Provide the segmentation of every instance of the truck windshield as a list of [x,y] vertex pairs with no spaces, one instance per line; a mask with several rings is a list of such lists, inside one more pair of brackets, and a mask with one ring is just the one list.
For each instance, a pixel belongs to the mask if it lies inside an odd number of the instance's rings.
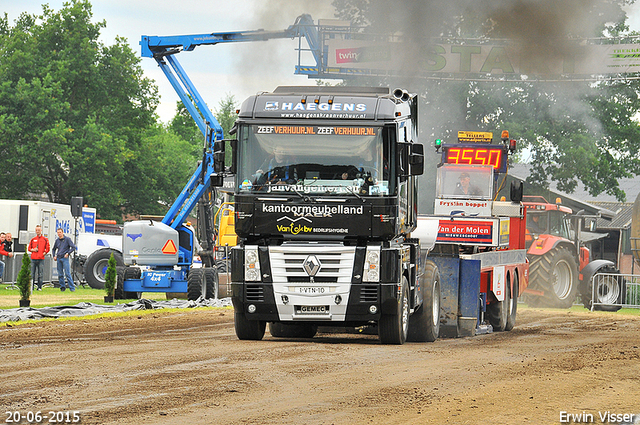
[[360,126],[269,125],[245,125],[240,127],[237,176],[237,190],[241,193],[262,192],[296,192],[311,195],[334,195],[355,194],[359,196],[377,196],[390,194],[389,184],[388,143],[383,143],[382,128],[368,125]]

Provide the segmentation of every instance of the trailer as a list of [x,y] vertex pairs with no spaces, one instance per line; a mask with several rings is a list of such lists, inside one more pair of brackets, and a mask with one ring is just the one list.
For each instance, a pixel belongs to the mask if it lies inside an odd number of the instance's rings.
[[[3,219],[3,227],[0,231],[11,233],[14,242],[13,249],[15,254],[13,258],[3,258],[6,265],[3,281],[8,282],[14,282],[20,269],[21,259],[29,242],[35,235],[35,225],[41,225],[43,236],[48,238],[52,247],[55,241],[57,228],[62,228],[65,234],[69,236],[79,245],[78,240],[95,237],[96,212],[95,208],[86,207],[79,204],[73,206],[74,210],[72,213],[72,205],[32,200],[4,200],[0,201],[0,215]],[[46,282],[56,281],[57,277],[57,270],[53,265],[52,257],[49,253],[45,258],[44,278]],[[91,248],[87,247],[87,251]]]

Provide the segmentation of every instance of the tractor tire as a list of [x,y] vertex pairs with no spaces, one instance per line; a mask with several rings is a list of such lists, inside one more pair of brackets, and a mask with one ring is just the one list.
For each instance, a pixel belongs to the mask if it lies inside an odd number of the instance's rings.
[[500,301],[495,300],[486,306],[487,317],[494,331],[502,332],[506,330],[509,317],[510,297],[510,279],[507,279],[505,286],[505,292],[504,299]]
[[380,340],[383,344],[391,344],[402,345],[407,340],[409,325],[410,304],[409,295],[409,287],[407,278],[403,275],[401,292],[397,304],[396,312],[392,314],[383,314],[380,318],[378,325],[378,332]]
[[[585,290],[583,294],[584,299],[583,304],[585,308],[590,309],[594,301],[597,303],[612,304],[610,305],[593,305],[594,310],[611,312],[621,310],[621,304],[625,303],[626,291],[626,280],[621,276],[605,276],[596,280],[597,281],[595,298],[593,292],[593,286],[591,282],[587,282]],[[598,273],[613,274],[618,274],[621,272],[613,267],[608,266],[598,270]]]
[[236,335],[240,340],[254,340],[258,341],[263,339],[266,328],[266,322],[262,321],[252,321],[247,319],[243,313],[234,312],[234,324]]
[[207,292],[207,279],[205,273],[205,269],[201,268],[193,268],[188,272],[187,283],[187,299],[195,301],[201,296],[206,296]]
[[114,299],[124,300],[125,299],[140,299],[141,293],[124,291],[123,286],[124,280],[129,279],[139,279],[141,275],[140,269],[136,267],[121,267],[117,266],[116,270],[117,274],[116,284],[114,292]]
[[506,331],[510,331],[514,328],[516,321],[519,287],[519,279],[518,274],[514,272],[512,276],[512,284],[513,290],[509,292],[510,297],[508,317],[506,326],[504,330]]
[[206,291],[205,298],[210,299],[219,299],[219,289],[218,272],[217,268],[213,267],[208,267],[204,268],[205,272],[206,284]]
[[105,277],[106,270],[108,266],[108,261],[112,253],[114,253],[114,257],[116,261],[117,266],[124,266],[123,258],[121,253],[109,248],[104,248],[94,252],[89,256],[84,264],[84,270],[83,270],[86,282],[92,289],[104,289]]
[[227,265],[227,261],[223,260],[217,260],[216,259],[215,264],[219,272],[223,273],[227,273],[229,271]]
[[278,322],[272,322],[268,324],[270,333],[273,337],[296,338],[312,338],[316,335],[318,327],[315,325],[306,323],[298,324],[293,324]]
[[433,342],[438,338],[440,327],[441,294],[440,287],[440,277],[438,268],[432,261],[427,260],[425,267],[425,272],[422,278],[422,289],[424,296],[423,303],[414,314],[410,318],[407,340],[413,342]]
[[535,289],[540,289],[544,292],[544,296],[540,297],[538,305],[543,307],[564,308],[570,308],[575,300],[578,289],[578,265],[573,255],[565,247],[558,247],[541,256],[534,257],[530,262],[529,279]]

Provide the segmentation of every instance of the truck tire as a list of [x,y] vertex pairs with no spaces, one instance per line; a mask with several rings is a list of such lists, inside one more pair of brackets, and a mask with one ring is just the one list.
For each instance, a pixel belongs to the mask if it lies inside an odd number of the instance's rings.
[[270,333],[273,337],[298,338],[313,338],[316,334],[318,329],[317,325],[307,323],[293,324],[278,322],[272,322],[268,324]]
[[84,274],[87,284],[94,289],[104,289],[105,278],[104,277],[108,265],[108,261],[112,253],[114,253],[114,257],[116,261],[117,266],[124,266],[123,258],[121,253],[109,248],[104,248],[94,252],[89,256],[84,264]]
[[578,288],[578,266],[574,257],[565,247],[558,247],[541,256],[534,257],[530,264],[530,271],[529,275],[530,281],[535,285],[535,289],[540,289],[544,291],[544,297],[539,297],[538,304],[543,307],[564,308],[570,308],[574,302]]
[[255,321],[247,320],[244,314],[234,311],[234,324],[236,335],[240,340],[262,340],[266,329],[266,322],[262,321]]
[[[626,280],[621,276],[605,276],[596,280],[596,284],[595,303],[613,304],[611,305],[593,305],[593,310],[604,311],[617,311],[622,308],[620,304],[625,303],[626,291]],[[584,294],[583,304],[586,308],[591,309],[594,299],[593,288],[591,282],[587,282]],[[619,274],[620,271],[610,266],[606,266],[595,273],[614,274]]]
[[407,340],[413,342],[433,342],[438,338],[440,326],[441,295],[440,286],[440,277],[438,268],[432,261],[427,260],[425,267],[425,272],[422,278],[422,289],[424,296],[423,303],[414,314],[410,318]]
[[129,279],[139,279],[141,275],[140,269],[136,267],[116,267],[117,275],[116,284],[114,292],[114,299],[120,299],[118,300],[129,299],[139,299],[141,294],[134,292],[124,291],[123,284],[124,280]]
[[227,261],[223,260],[217,260],[216,259],[215,264],[219,272],[225,273],[229,271],[227,265]]
[[512,283],[513,290],[509,291],[510,298],[508,315],[505,331],[510,331],[514,328],[516,321],[517,309],[518,301],[519,283],[519,279],[518,274],[514,272],[512,276],[513,284]]
[[506,331],[507,323],[509,317],[510,295],[510,279],[507,279],[505,286],[505,295],[503,300],[501,301],[494,300],[492,303],[487,305],[487,317],[494,331]]
[[218,272],[217,268],[213,267],[207,267],[209,268],[204,268],[205,272],[206,284],[206,291],[205,298],[210,299],[218,299],[219,295],[219,287]]
[[409,324],[409,316],[410,310],[409,301],[409,288],[406,276],[402,276],[402,286],[400,296],[397,302],[397,308],[395,314],[383,314],[380,318],[378,325],[378,332],[380,340],[383,344],[393,344],[402,345],[407,339]]
[[201,268],[193,268],[188,272],[187,285],[187,299],[195,301],[201,296],[206,297],[208,284],[207,279],[205,273],[205,269]]

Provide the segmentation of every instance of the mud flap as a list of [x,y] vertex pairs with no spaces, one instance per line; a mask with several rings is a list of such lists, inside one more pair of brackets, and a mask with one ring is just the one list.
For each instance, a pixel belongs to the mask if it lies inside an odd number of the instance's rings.
[[441,318],[440,337],[451,338],[475,335],[479,325],[480,309],[479,299],[480,285],[480,260],[463,260],[456,258],[433,255],[428,257],[439,267],[442,297],[441,304]]

